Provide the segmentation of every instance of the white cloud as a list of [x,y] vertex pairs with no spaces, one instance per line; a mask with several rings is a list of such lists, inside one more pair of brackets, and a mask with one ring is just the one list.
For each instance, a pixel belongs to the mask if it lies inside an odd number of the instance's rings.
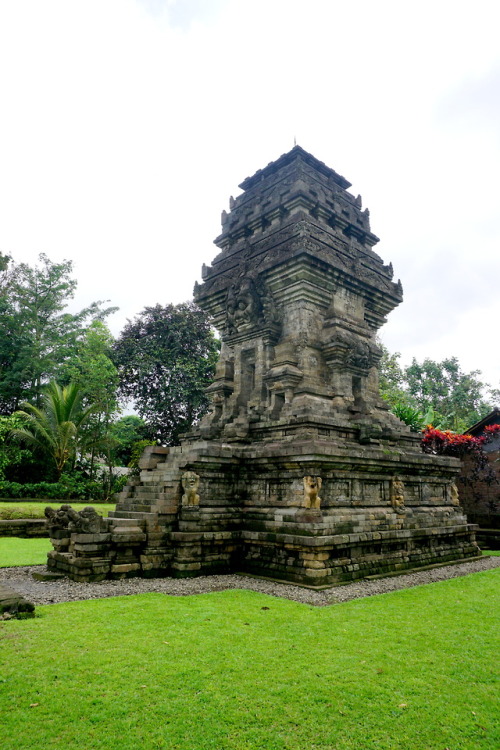
[[78,304],[108,297],[122,308],[113,325],[115,332],[146,305],[187,300],[203,263],[212,260],[220,213],[244,178],[292,147],[293,139],[348,178],[370,208],[373,231],[382,238],[378,250],[403,281],[406,302],[393,314],[383,334],[389,346],[421,358],[457,355],[465,367],[483,369],[491,381],[499,382],[499,363],[492,351],[490,329],[498,314],[494,285],[498,273],[497,176],[500,164],[497,124],[499,52],[493,2],[422,2],[418,3],[257,0],[194,1],[162,0],[50,0],[17,3],[0,0],[0,98],[3,114],[0,124],[0,250],[32,263],[41,250],[54,259],[74,259],[79,281]]

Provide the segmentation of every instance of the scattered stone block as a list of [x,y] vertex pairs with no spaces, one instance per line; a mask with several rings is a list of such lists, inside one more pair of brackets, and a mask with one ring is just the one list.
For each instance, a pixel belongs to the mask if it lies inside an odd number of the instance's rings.
[[34,615],[35,608],[34,604],[26,599],[9,586],[0,582],[0,619],[30,617]]

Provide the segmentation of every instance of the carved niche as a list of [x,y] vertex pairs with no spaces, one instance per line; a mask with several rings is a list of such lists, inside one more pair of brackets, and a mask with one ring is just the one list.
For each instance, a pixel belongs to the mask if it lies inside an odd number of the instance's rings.
[[229,334],[236,333],[242,329],[252,326],[257,325],[261,316],[262,308],[260,300],[257,294],[253,280],[249,278],[244,278],[230,286],[228,291],[226,301],[226,308],[227,312],[226,323],[226,329]]
[[361,337],[344,329],[338,329],[327,343],[323,347],[324,356],[326,361],[330,367],[346,370],[359,374],[366,375],[371,368],[377,365],[381,355],[379,347],[371,341]]

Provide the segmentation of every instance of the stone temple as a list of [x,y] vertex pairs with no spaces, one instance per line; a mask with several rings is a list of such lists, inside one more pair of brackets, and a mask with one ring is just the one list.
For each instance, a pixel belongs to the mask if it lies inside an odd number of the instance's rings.
[[208,389],[212,409],[177,448],[148,447],[141,460],[141,478],[126,486],[111,517],[89,524],[74,517],[53,527],[54,552],[49,553],[48,567],[80,580],[137,575],[189,576],[238,571],[319,586],[478,555],[474,532],[458,503],[455,479],[459,470],[459,460],[422,454],[419,439],[391,413],[379,394],[377,366],[381,355],[375,335],[387,316],[402,300],[402,283],[393,281],[393,270],[372,250],[379,239],[371,232],[368,210],[348,190],[350,182],[298,146],[241,183],[242,192],[222,214],[222,232],[215,242],[220,251],[209,266],[202,267],[202,283],[195,286],[195,301],[212,319],[221,336],[221,350],[214,381]]

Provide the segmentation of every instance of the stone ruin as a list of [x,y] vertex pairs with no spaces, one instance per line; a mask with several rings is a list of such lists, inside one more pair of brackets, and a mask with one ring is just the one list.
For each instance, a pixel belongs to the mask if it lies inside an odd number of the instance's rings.
[[194,300],[211,318],[221,337],[221,351],[213,383],[208,389],[212,409],[178,447],[147,447],[140,462],[140,478],[132,479],[119,496],[115,512],[98,521],[89,513],[81,523],[71,513],[60,529],[52,518],[54,549],[48,556],[48,567],[81,581],[134,575],[183,577],[237,571],[317,586],[477,556],[474,532],[458,503],[455,479],[459,470],[459,460],[422,454],[419,437],[390,413],[379,393],[377,367],[382,353],[374,337],[390,311],[402,301],[402,285],[373,249],[379,239],[370,231],[369,212],[348,190],[351,183],[298,146],[241,183],[242,195],[230,201],[230,211],[222,213],[222,234],[214,241],[220,251],[210,266],[202,266],[202,284],[195,284]]

